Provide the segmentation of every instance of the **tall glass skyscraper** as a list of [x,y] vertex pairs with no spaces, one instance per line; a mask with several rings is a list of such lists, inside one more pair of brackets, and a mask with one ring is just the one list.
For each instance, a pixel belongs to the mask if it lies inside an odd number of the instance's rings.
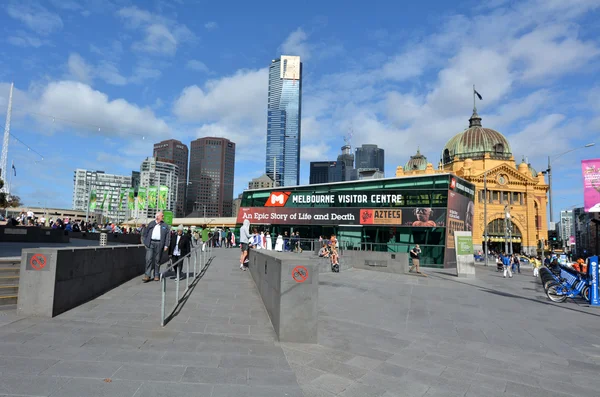
[[302,64],[299,56],[284,56],[272,61],[269,70],[268,109],[266,155],[266,174],[276,181],[276,186],[290,186],[299,185],[300,177],[301,111],[302,83]]

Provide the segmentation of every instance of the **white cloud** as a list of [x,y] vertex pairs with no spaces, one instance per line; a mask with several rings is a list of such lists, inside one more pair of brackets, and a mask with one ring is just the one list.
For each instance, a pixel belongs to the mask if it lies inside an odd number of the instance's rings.
[[72,53],[69,57],[67,65],[68,65],[69,74],[72,78],[76,80],[85,83],[90,83],[93,77],[93,70],[80,55],[76,53]]
[[189,60],[186,64],[186,68],[192,70],[200,72],[207,73],[209,72],[209,68],[202,61],[196,60]]
[[16,46],[23,47],[29,47],[38,48],[47,43],[47,41],[43,40],[36,36],[27,33],[19,29],[14,35],[8,37],[7,41],[11,44]]
[[309,143],[303,143],[301,149],[301,161],[305,162],[318,161],[327,161],[328,155],[329,150],[330,152],[331,147],[324,142],[317,142],[313,144]]
[[218,28],[218,23],[214,21],[210,21],[204,24],[205,29],[209,30],[213,30]]
[[254,123],[266,123],[266,113],[268,78],[268,69],[256,70],[241,70],[233,75],[214,80],[208,81],[203,89],[195,85],[186,87],[176,101],[173,110],[176,116],[185,121],[195,121],[210,122],[221,120],[250,121]]
[[291,55],[300,56],[302,61],[304,62],[310,59],[311,51],[308,42],[307,43],[308,36],[301,27],[291,33],[282,44],[280,48],[283,55]]
[[[128,137],[134,134],[152,137],[165,136],[170,130],[164,120],[158,118],[150,108],[142,108],[123,99],[116,99],[110,100],[106,94],[96,90],[83,83],[71,81],[60,81],[48,84],[43,91],[35,106],[40,114],[50,115],[56,117],[56,124],[60,124],[62,120],[68,120],[67,125],[72,128],[92,130],[94,134],[112,136],[117,135]],[[72,105],[76,103],[76,108]]]
[[58,14],[49,11],[44,7],[36,3],[22,2],[18,3],[14,2],[5,7],[9,16],[20,21],[33,31],[43,35],[47,35],[63,28],[63,24],[62,20]]
[[134,6],[120,9],[117,13],[126,23],[129,28],[143,31],[143,39],[133,42],[132,48],[137,51],[150,54],[157,55],[173,56],[182,43],[195,40],[195,35],[184,25],[160,15],[154,14]]
[[107,83],[112,85],[119,86],[127,85],[128,79],[122,75],[119,71],[118,67],[114,64],[110,62],[106,61],[102,61],[96,69],[96,75]]

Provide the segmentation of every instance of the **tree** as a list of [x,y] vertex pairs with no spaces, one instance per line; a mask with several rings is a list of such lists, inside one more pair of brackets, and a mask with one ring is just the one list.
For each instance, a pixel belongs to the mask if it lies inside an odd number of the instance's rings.
[[[2,209],[11,208],[15,208],[21,206],[22,204],[20,197],[13,195],[12,195],[5,193],[0,193],[0,208]],[[4,185],[4,181],[0,178],[0,189],[2,189]]]

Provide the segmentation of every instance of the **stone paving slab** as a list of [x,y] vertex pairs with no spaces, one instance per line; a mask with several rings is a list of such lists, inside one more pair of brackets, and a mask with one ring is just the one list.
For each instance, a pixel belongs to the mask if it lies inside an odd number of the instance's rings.
[[[10,311],[0,317],[0,395],[51,396],[158,396],[255,397],[286,396],[292,397],[507,396],[600,396],[600,312],[572,299],[560,305],[548,301],[530,269],[524,269],[512,279],[505,279],[491,267],[477,266],[477,279],[461,280],[444,272],[427,269],[429,278],[354,269],[320,275],[319,318],[319,344],[278,343],[267,314],[249,273],[238,270],[239,250],[216,249],[217,257],[168,326],[160,327],[160,287],[158,283],[142,284],[138,278],[53,319],[20,318]],[[170,280],[167,293],[172,300],[174,284]]]

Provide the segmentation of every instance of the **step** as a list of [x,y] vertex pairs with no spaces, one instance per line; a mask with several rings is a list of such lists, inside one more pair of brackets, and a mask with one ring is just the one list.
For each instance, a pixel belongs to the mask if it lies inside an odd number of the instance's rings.
[[11,286],[18,285],[19,283],[19,276],[17,275],[13,275],[9,276],[0,276],[0,286]]
[[18,285],[3,285],[1,286],[0,287],[0,296],[11,295],[17,295],[18,293],[18,289],[19,289]]
[[0,266],[0,276],[6,276],[19,275],[20,271],[20,267],[3,267],[1,264]]
[[21,258],[19,257],[13,257],[11,258],[0,258],[0,267],[20,267],[21,263]]
[[0,295],[0,306],[11,305],[17,305],[18,295],[14,294],[12,295]]

